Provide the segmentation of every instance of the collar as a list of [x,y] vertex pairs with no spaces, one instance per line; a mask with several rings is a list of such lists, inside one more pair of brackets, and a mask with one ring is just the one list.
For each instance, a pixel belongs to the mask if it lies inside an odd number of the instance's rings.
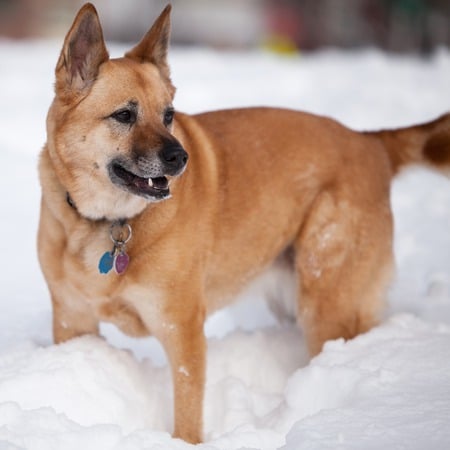
[[78,212],[77,208],[76,207],[75,203],[71,197],[69,193],[70,192],[66,192],[66,200],[69,206],[73,209]]

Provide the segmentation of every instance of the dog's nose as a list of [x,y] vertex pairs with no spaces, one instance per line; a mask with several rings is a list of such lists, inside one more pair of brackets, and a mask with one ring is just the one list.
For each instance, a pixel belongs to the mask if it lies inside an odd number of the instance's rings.
[[187,162],[188,158],[188,153],[178,144],[165,146],[161,151],[160,154],[161,159],[164,163],[168,171],[168,175],[174,175],[183,169]]

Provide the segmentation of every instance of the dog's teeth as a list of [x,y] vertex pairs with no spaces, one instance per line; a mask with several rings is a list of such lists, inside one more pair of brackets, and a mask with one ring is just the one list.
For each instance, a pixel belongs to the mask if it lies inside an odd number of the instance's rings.
[[149,187],[152,187],[153,186],[153,182],[151,177],[150,179],[149,177],[148,182]]

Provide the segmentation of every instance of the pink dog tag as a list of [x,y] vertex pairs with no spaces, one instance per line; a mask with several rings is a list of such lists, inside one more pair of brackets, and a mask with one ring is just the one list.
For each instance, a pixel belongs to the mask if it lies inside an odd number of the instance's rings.
[[120,252],[115,258],[114,263],[114,267],[117,274],[123,274],[126,270],[128,266],[129,262],[129,258],[127,254],[124,252]]

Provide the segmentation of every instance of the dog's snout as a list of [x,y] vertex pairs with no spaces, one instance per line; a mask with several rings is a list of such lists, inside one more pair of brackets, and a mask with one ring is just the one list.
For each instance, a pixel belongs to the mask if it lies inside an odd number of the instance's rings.
[[170,145],[163,148],[160,153],[160,157],[163,162],[170,173],[168,174],[175,174],[182,170],[185,166],[187,162],[188,158],[188,153],[178,144]]

